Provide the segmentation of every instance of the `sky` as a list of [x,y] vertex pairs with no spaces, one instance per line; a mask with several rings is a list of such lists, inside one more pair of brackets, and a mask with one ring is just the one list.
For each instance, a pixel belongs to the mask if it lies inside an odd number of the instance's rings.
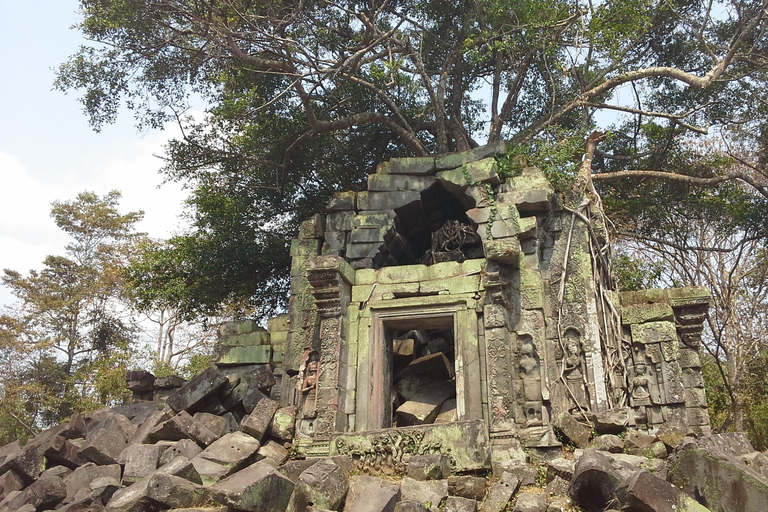
[[[145,210],[145,217],[137,229],[157,238],[165,238],[184,228],[179,216],[186,193],[175,183],[162,184],[163,180],[158,171],[162,165],[163,143],[179,134],[174,125],[162,131],[138,132],[130,112],[126,112],[112,125],[106,125],[98,134],[89,127],[75,91],[67,94],[53,90],[54,70],[86,42],[72,26],[80,20],[77,0],[0,0],[0,269],[10,268],[26,274],[30,269],[40,269],[46,255],[63,254],[67,239],[49,216],[51,202],[72,200],[82,191],[91,191],[101,195],[115,189],[122,192],[121,211]],[[13,297],[5,287],[0,286],[0,306],[12,304]]]

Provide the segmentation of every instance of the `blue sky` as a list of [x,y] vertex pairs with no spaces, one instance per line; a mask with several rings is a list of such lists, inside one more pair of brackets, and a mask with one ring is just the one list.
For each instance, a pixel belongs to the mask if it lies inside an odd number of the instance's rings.
[[[105,126],[99,134],[91,130],[77,100],[77,92],[66,94],[52,90],[55,69],[86,42],[72,26],[79,21],[77,0],[0,0],[0,269],[9,268],[23,272],[42,266],[41,262],[47,254],[62,254],[67,240],[58,230],[49,215],[51,201],[72,199],[81,191],[87,190],[102,194],[115,189],[123,192],[122,211],[145,210],[145,219],[138,228],[153,237],[166,237],[181,226],[178,217],[185,194],[176,183],[161,185],[162,178],[157,171],[163,164],[155,155],[161,154],[164,142],[178,133],[173,126],[164,131],[141,133],[136,130],[130,113],[123,114],[114,125]],[[13,298],[0,286],[0,305],[7,305]]]

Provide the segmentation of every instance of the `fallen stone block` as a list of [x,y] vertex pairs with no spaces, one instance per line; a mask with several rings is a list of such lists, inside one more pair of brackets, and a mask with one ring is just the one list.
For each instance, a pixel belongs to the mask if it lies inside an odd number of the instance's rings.
[[163,473],[176,476],[185,475],[189,475],[189,469],[190,465],[188,460],[182,457],[178,457],[132,485],[117,490],[107,504],[105,509],[111,512],[144,512],[158,510],[161,508],[160,504],[148,496],[148,489],[149,483],[153,475],[157,473]]
[[394,388],[404,401],[412,400],[420,390],[432,383],[434,380],[427,377],[416,375],[408,375],[394,382]]
[[571,484],[570,494],[576,503],[588,510],[602,510],[609,507],[616,498],[616,492],[622,483],[641,469],[628,463],[613,458],[605,453],[587,449],[576,464]]
[[41,510],[52,509],[62,502],[66,496],[66,487],[63,481],[60,477],[51,477],[38,480],[27,487],[5,505],[5,510],[15,512],[29,505],[33,506],[35,510]]
[[242,432],[236,432],[227,434],[210,445],[192,460],[193,465],[200,475],[204,485],[211,485],[237,471],[248,464],[256,453],[260,446],[259,441],[253,437]]
[[126,381],[126,388],[134,393],[150,393],[154,392],[155,377],[152,373],[142,370],[136,371],[127,371],[125,379]]
[[89,488],[91,491],[91,497],[95,500],[99,501],[102,504],[106,504],[120,487],[120,482],[116,479],[112,477],[98,477],[89,483]]
[[157,467],[159,459],[160,447],[156,445],[144,444],[128,445],[121,454],[120,458],[124,465],[124,469],[122,481],[123,485],[128,485],[137,481],[155,471]]
[[216,483],[210,490],[212,500],[216,502],[238,510],[253,512],[284,512],[287,507],[295,486],[293,482],[276,470],[273,463],[265,459],[250,466]]
[[[708,512],[709,509],[701,505],[692,498],[668,482],[657,477],[646,471],[639,471],[623,483],[618,492],[619,498],[623,505],[623,509],[656,512]],[[729,510],[750,510],[744,509],[732,508]]]
[[170,475],[162,473],[155,473],[150,478],[147,485],[147,497],[169,508],[173,509],[204,504],[209,500],[208,493],[206,489],[178,476]]
[[[425,504],[413,499],[404,499],[395,504],[394,512],[424,512],[428,510]],[[429,504],[431,508],[431,503],[429,503]]]
[[399,500],[401,495],[399,485],[373,476],[356,475],[349,478],[349,487],[343,512],[394,512],[395,506]]
[[443,403],[448,399],[455,396],[455,383],[451,381],[436,381],[431,383],[417,392],[414,397],[397,408],[396,412],[397,422],[398,426],[417,425],[433,423],[438,414]]
[[617,436],[613,434],[604,434],[596,437],[588,444],[587,448],[615,453],[623,453],[624,449],[624,442]]
[[480,512],[498,512],[505,509],[519,488],[520,486],[520,479],[514,476],[509,473],[505,472],[501,476],[498,482],[492,485],[489,490],[486,498],[480,508]]
[[428,503],[431,505],[427,509],[431,511],[437,511],[440,504],[448,495],[448,484],[447,480],[441,480],[421,481],[406,477],[401,482],[401,492],[403,500],[412,500],[424,504]]
[[441,351],[440,353],[430,354],[412,361],[395,379],[400,379],[412,375],[418,375],[437,380],[449,380],[453,378],[454,374],[453,366],[444,354]]
[[543,493],[523,493],[519,494],[512,512],[546,512],[548,504],[547,501],[547,495]]
[[628,423],[628,414],[626,408],[618,408],[609,410],[596,412],[590,415],[590,420],[595,430],[598,434],[618,434],[626,430]]
[[80,456],[97,464],[102,465],[116,464],[120,455],[126,446],[125,438],[121,433],[105,428],[93,430],[89,435],[89,438],[79,451]]
[[446,500],[444,509],[444,512],[477,512],[478,504],[476,500],[472,499],[454,496],[449,496]]
[[486,486],[487,482],[485,478],[468,475],[458,475],[447,477],[449,495],[471,499],[481,502],[485,496]]
[[416,480],[434,480],[447,478],[450,473],[450,459],[445,454],[428,454],[426,455],[420,455],[412,456],[408,461],[407,476]]
[[289,451],[280,444],[272,440],[269,440],[261,446],[257,451],[257,455],[262,458],[269,458],[275,461],[279,465],[287,461],[290,455]]
[[457,403],[455,397],[447,400],[442,404],[439,412],[435,419],[435,423],[449,423],[453,422],[458,421]]
[[91,483],[98,478],[102,477],[114,479],[116,482],[120,482],[121,476],[121,466],[117,464],[102,466],[98,466],[92,463],[88,463],[75,469],[71,474],[64,478],[66,493],[64,503],[68,503],[73,502],[78,491],[85,488],[90,488]]
[[11,469],[0,475],[0,500],[3,500],[11,491],[21,491],[24,487],[24,483],[20,477]]
[[189,411],[210,396],[219,391],[222,387],[228,383],[228,379],[217,371],[215,367],[211,366],[203,372],[195,377],[168,398],[166,403],[176,412],[184,410]]
[[157,425],[147,433],[144,442],[149,443],[156,443],[161,440],[176,441],[191,438],[190,429],[193,421],[193,417],[185,411],[181,411],[169,419]]
[[273,437],[285,441],[291,441],[294,436],[296,413],[296,408],[292,406],[280,408],[274,414],[268,430],[268,434]]
[[147,437],[151,431],[155,429],[156,426],[172,418],[172,414],[170,408],[166,408],[165,410],[152,410],[146,417],[137,427],[133,436],[129,439],[128,444],[141,444],[148,442]]
[[303,512],[310,507],[323,508],[334,510],[338,510],[348,490],[348,474],[331,459],[324,459],[306,470],[301,474],[294,488],[288,505],[287,512]]
[[[556,477],[559,477],[569,482],[573,476],[575,464],[572,460],[566,459],[562,457],[558,457],[544,463],[546,467],[546,478],[548,483]],[[530,483],[525,485],[531,485]]]
[[207,446],[226,433],[227,427],[227,421],[224,417],[204,412],[199,412],[193,415],[192,421],[189,427],[189,436],[196,441],[202,446]]
[[241,421],[240,428],[242,431],[260,441],[268,430],[273,417],[276,412],[279,408],[278,402],[265,397],[257,403],[250,414]]
[[159,465],[161,466],[166,464],[174,458],[181,456],[185,457],[190,460],[203,451],[203,450],[196,442],[191,439],[183,439],[172,443],[172,444],[163,450],[159,460]]
[[580,448],[585,448],[589,443],[591,432],[590,428],[577,421],[569,412],[562,412],[554,416],[552,423],[553,426],[558,429],[576,446]]

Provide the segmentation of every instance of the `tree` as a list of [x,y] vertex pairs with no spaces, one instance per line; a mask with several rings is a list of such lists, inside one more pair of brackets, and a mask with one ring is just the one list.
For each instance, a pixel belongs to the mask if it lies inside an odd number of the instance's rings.
[[42,271],[32,270],[27,277],[14,270],[5,269],[2,283],[9,288],[19,301],[18,310],[3,316],[2,328],[3,348],[17,367],[2,377],[3,407],[16,400],[30,408],[25,420],[19,419],[28,431],[57,423],[78,410],[102,406],[123,397],[125,363],[131,354],[132,326],[126,318],[120,301],[122,281],[119,269],[125,262],[125,251],[135,237],[134,225],[142,218],[143,212],[118,213],[120,193],[113,191],[101,197],[91,192],[83,192],[73,201],[53,202],[51,213],[57,225],[71,237],[64,256],[47,256]]
[[[236,0],[139,0],[135,1],[81,0],[84,21],[78,27],[95,44],[84,47],[58,70],[57,88],[82,90],[84,109],[95,129],[114,120],[122,99],[135,111],[141,126],[159,126],[175,118],[185,127],[183,139],[169,143],[164,171],[169,178],[186,182],[194,189],[191,204],[195,231],[172,242],[186,264],[181,274],[190,293],[184,307],[201,312],[233,299],[258,304],[259,290],[286,291],[279,279],[287,267],[287,242],[301,220],[320,209],[333,190],[359,187],[378,162],[397,155],[424,155],[471,148],[484,141],[509,140],[513,150],[545,158],[566,148],[581,148],[585,134],[598,126],[610,134],[603,148],[595,154],[594,180],[610,190],[616,180],[674,180],[681,184],[714,186],[733,179],[747,184],[760,194],[768,195],[764,156],[745,170],[701,168],[692,176],[676,168],[677,161],[703,133],[735,134],[757,154],[765,155],[766,129],[767,0],[649,2],[636,0],[597,3],[559,0],[463,0],[456,2],[377,0],[337,0],[297,2]],[[183,117],[189,92],[201,93],[210,105],[204,120]],[[578,163],[571,151],[552,171],[571,178]]]

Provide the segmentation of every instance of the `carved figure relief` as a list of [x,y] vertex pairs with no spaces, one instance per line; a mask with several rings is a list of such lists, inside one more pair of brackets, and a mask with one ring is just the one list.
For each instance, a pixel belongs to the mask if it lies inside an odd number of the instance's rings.
[[585,381],[586,369],[586,363],[582,355],[581,342],[581,336],[578,330],[569,327],[564,334],[564,339],[566,351],[563,363],[563,376],[568,389],[567,390],[568,399],[569,403],[568,410],[573,413],[577,413],[589,410],[589,403],[587,397]]
[[306,351],[303,356],[300,371],[302,375],[300,393],[301,391],[301,404],[302,418],[307,419],[311,419],[317,417],[317,408],[318,382],[320,370],[320,354],[316,351]]

